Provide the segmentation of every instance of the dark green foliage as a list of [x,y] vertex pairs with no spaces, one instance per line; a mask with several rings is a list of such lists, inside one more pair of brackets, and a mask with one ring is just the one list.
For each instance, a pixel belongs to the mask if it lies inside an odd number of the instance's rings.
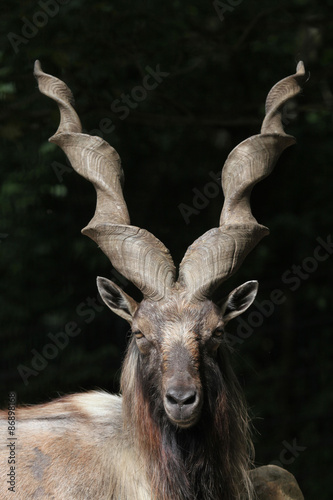
[[[185,223],[179,204],[192,208],[195,193],[204,193],[212,172],[218,174],[227,155],[238,142],[260,131],[266,93],[278,80],[294,72],[298,59],[303,59],[311,75],[302,95],[287,109],[284,119],[286,130],[297,138],[297,145],[283,154],[274,173],[254,189],[253,211],[259,222],[268,226],[272,232],[247,259],[241,271],[220,292],[221,297],[245,280],[258,279],[260,288],[257,304],[243,316],[244,323],[230,324],[230,336],[235,348],[235,362],[255,418],[257,464],[264,464],[284,458],[287,469],[296,474],[306,498],[331,499],[332,435],[330,431],[333,404],[332,397],[332,259],[327,242],[332,234],[332,170],[333,42],[332,1],[322,3],[299,0],[278,2],[230,1],[231,10],[223,12],[211,2],[98,1],[76,0],[53,4],[60,10],[25,41],[13,45],[13,34],[21,36],[26,20],[43,22],[41,2],[14,1],[2,12],[0,65],[1,209],[0,229],[1,279],[1,395],[4,402],[10,389],[16,391],[19,403],[41,402],[60,393],[99,387],[117,392],[120,366],[129,327],[98,302],[95,276],[112,277],[110,264],[93,243],[79,233],[94,213],[95,190],[70,170],[62,152],[46,141],[58,127],[59,114],[55,103],[40,94],[32,74],[34,60],[40,58],[44,71],[60,77],[71,87],[85,131],[95,134],[98,130],[120,153],[126,177],[125,193],[133,224],[148,228],[168,246],[178,264],[189,244],[206,230],[218,224],[223,195],[214,196]],[[76,333],[39,374],[29,376],[25,385],[16,367],[31,367],[34,349],[40,353],[51,341],[48,335],[71,330]],[[110,109],[113,101],[141,86],[149,68],[170,74],[129,111],[123,120],[121,112]],[[295,441],[304,449],[295,456],[284,450]],[[270,298],[273,290],[280,290],[280,304],[274,304]],[[124,290],[140,299],[129,284]],[[264,303],[269,313],[257,314]],[[318,254],[319,237],[324,244]],[[248,326],[256,320],[260,327]]]

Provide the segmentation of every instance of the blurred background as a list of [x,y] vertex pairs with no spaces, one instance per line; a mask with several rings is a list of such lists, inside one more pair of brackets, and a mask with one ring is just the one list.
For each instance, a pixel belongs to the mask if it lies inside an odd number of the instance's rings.
[[112,271],[109,261],[91,240],[79,234],[95,212],[95,189],[73,172],[61,150],[47,140],[58,128],[59,114],[55,103],[39,93],[33,74],[33,62],[39,58],[45,71],[61,78],[72,89],[84,130],[107,140],[120,154],[126,178],[125,194],[133,224],[146,228],[164,242],[178,264],[188,246],[201,234],[218,224],[223,198],[219,184],[220,171],[228,154],[240,141],[260,131],[266,94],[277,81],[295,72],[297,62],[302,59],[311,75],[302,94],[288,105],[283,118],[286,131],[297,138],[297,144],[283,153],[273,174],[253,190],[252,208],[257,220],[272,230],[247,259],[240,270],[219,292],[221,298],[244,281],[258,278],[260,285],[257,301],[240,321],[235,320],[229,329],[235,369],[244,388],[255,426],[256,464],[278,463],[296,475],[306,498],[332,499],[333,442],[331,425],[333,414],[332,270],[333,156],[332,129],[333,83],[333,1],[290,0],[277,2],[245,0],[152,2],[65,0],[13,1],[2,7],[0,65],[1,211],[0,225],[1,307],[0,311],[1,401],[5,408],[9,391],[16,391],[18,403],[38,403],[70,392],[99,388],[118,392],[120,370],[130,327],[99,303],[95,281],[97,275],[112,278],[139,301],[140,296],[126,280]]

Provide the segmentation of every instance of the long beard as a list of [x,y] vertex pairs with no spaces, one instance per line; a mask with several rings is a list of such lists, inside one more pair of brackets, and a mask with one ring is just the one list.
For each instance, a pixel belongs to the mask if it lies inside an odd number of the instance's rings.
[[[131,344],[125,361],[122,380],[123,399],[125,423],[132,434],[140,456],[145,458],[147,466],[146,473],[152,488],[152,496],[157,500],[252,500],[252,486],[248,477],[250,445],[247,412],[240,393],[238,383],[231,369],[226,370],[222,373],[221,367],[228,366],[222,352],[218,361],[203,363],[205,368],[202,374],[205,398],[202,415],[198,424],[188,429],[180,429],[170,422],[165,413],[159,389],[153,383],[154,375],[146,373],[135,345]],[[129,379],[131,384],[125,384]],[[128,372],[131,376],[126,378]]]

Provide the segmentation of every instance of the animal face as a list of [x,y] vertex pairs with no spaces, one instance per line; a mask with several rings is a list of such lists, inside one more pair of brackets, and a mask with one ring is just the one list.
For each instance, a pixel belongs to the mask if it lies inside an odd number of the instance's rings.
[[162,400],[165,412],[171,422],[180,427],[185,428],[194,425],[200,417],[203,401],[203,384],[201,375],[206,357],[215,358],[217,351],[222,341],[224,322],[221,310],[209,300],[199,304],[190,304],[180,300],[173,299],[164,305],[147,301],[143,302],[134,317],[132,325],[132,329],[142,360],[142,365],[147,377],[159,392]]
[[230,319],[240,314],[253,302],[257,291],[257,282],[248,282],[234,290],[227,298],[221,309],[209,299],[192,301],[182,292],[175,291],[161,301],[144,300],[138,305],[111,282],[103,278],[99,278],[98,285],[102,298],[113,311],[117,312],[116,307],[121,308],[121,316],[127,315],[140,357],[140,364],[149,400],[162,402],[163,410],[171,423],[181,428],[189,428],[199,421],[205,401],[205,393],[207,389],[207,380],[213,378],[211,374],[219,370],[218,353],[224,343],[224,327]]

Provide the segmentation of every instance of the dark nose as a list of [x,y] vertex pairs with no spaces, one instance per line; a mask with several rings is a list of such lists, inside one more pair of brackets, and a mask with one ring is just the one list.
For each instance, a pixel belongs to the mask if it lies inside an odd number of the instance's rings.
[[194,389],[185,389],[175,388],[171,388],[167,391],[166,396],[167,402],[171,405],[178,405],[179,407],[188,406],[194,405],[196,403],[197,393]]

